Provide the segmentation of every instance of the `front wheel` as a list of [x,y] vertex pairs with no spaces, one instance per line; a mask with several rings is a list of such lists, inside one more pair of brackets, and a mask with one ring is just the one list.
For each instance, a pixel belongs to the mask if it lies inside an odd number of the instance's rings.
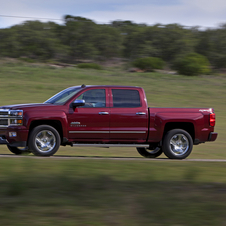
[[189,133],[184,130],[180,129],[174,129],[167,132],[163,140],[163,146],[162,146],[164,153],[168,158],[173,159],[183,159],[189,156],[192,150],[193,146],[193,141]]
[[162,152],[162,148],[158,147],[155,147],[154,150],[150,150],[145,148],[140,147],[142,148],[137,147],[137,149],[138,153],[144,157],[149,158],[155,158],[161,155],[163,151]]
[[56,153],[59,148],[61,141],[61,139],[57,130],[54,128],[50,126],[46,125],[42,125],[35,127],[31,132],[28,143],[29,150],[30,149],[34,155],[41,156],[50,156]]

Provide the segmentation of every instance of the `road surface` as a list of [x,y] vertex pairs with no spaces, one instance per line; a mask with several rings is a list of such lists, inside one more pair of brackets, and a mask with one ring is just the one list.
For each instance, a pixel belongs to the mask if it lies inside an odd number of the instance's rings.
[[93,156],[75,156],[57,155],[49,157],[43,157],[28,155],[23,155],[5,154],[0,154],[0,158],[24,158],[41,159],[45,159],[45,158],[58,160],[61,159],[84,159],[89,160],[87,159],[100,160],[104,160],[129,161],[177,161],[196,162],[226,162],[226,159],[193,159],[189,158],[181,160],[174,160],[166,158],[158,158],[150,159],[152,158],[133,157],[111,157]]

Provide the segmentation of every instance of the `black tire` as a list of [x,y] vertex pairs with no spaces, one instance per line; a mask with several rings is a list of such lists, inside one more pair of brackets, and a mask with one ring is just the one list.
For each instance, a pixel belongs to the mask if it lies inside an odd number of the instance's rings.
[[31,132],[30,137],[29,135],[28,146],[29,148],[34,155],[41,156],[50,156],[56,153],[59,148],[61,141],[60,135],[56,129],[48,125],[42,125],[35,127]]
[[14,147],[7,145],[8,149],[14,154],[19,155],[24,154],[28,154],[32,152],[27,148],[29,147],[22,148]]
[[192,150],[193,146],[193,141],[189,133],[184,130],[180,129],[174,129],[167,132],[163,140],[163,144],[162,148],[164,153],[168,158],[173,159],[183,159],[189,156]]
[[157,147],[153,150],[145,149],[147,148],[137,147],[137,149],[138,153],[144,157],[149,158],[155,158],[161,155],[163,151],[162,152],[162,148],[158,147]]

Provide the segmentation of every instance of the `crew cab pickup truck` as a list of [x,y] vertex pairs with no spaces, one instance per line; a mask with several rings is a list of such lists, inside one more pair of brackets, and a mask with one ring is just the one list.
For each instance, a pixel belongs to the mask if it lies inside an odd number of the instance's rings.
[[34,104],[12,105],[4,106],[0,107],[0,144],[5,144],[11,152],[18,155],[27,152],[31,152],[35,155],[42,156],[50,156],[56,153],[60,145],[106,147],[136,147],[138,152],[144,157],[153,158],[160,156],[163,152],[168,158],[177,159],[184,159],[191,153],[193,146],[209,141],[215,141],[218,134],[214,132],[215,120],[214,108],[148,108],[144,90],[140,87],[120,86],[87,86],[83,85],[68,88],[55,95],[43,103]]

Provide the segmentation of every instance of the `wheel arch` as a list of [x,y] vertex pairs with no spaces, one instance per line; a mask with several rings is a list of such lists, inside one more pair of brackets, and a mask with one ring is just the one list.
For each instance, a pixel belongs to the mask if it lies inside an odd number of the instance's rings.
[[189,133],[193,140],[194,143],[195,137],[195,128],[193,123],[189,122],[169,122],[167,123],[166,123],[164,128],[163,137],[164,137],[167,132],[174,129],[182,129]]
[[34,120],[36,121],[32,121],[29,128],[28,141],[29,139],[29,137],[32,130],[36,127],[42,125],[46,125],[51,126],[57,130],[60,136],[61,140],[61,145],[63,142],[63,128],[61,122],[58,120]]

